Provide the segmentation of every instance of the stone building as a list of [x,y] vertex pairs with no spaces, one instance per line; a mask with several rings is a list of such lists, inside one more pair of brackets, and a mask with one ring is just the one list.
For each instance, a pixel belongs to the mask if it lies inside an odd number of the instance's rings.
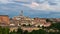
[[7,15],[0,15],[0,24],[2,24],[6,25],[10,24],[9,16]]

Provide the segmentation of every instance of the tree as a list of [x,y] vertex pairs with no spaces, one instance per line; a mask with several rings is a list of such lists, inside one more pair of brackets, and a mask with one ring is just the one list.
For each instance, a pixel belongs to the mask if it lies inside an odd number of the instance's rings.
[[0,34],[9,34],[9,28],[7,27],[0,27]]
[[26,30],[22,33],[24,34],[28,34],[28,31]]
[[41,29],[39,30],[34,30],[29,34],[48,34],[45,30]]
[[29,23],[27,26],[31,27],[31,25]]
[[49,34],[60,34],[59,32],[49,32]]
[[39,28],[40,28],[40,25],[36,26]]
[[7,26],[5,29],[5,33],[3,34],[9,34],[9,28]]
[[37,34],[36,30],[32,30],[34,31],[30,32],[30,34]]
[[55,29],[55,28],[60,30],[60,23],[51,23],[53,24],[49,27],[54,29]]
[[23,34],[23,30],[20,28],[17,29],[17,34]]
[[21,25],[24,26],[26,26],[26,24]]
[[53,22],[49,19],[46,19],[46,22]]
[[12,33],[11,31],[10,34],[17,34],[14,29]]
[[2,31],[2,27],[0,25],[0,34],[4,33]]
[[45,30],[41,29],[38,30],[39,34],[48,34]]

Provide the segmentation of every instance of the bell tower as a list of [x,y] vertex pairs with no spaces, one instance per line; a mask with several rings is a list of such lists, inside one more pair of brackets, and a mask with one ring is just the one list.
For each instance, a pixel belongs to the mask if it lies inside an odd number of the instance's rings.
[[23,10],[20,11],[20,16],[23,16]]

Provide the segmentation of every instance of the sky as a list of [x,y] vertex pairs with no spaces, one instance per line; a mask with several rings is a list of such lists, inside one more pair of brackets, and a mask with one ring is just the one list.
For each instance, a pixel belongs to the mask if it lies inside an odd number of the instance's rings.
[[9,17],[12,17],[20,15],[20,12],[22,9],[24,13],[22,13],[26,16],[28,16],[32,18],[34,17],[47,18],[60,18],[60,0],[0,0],[0,15],[9,15]]

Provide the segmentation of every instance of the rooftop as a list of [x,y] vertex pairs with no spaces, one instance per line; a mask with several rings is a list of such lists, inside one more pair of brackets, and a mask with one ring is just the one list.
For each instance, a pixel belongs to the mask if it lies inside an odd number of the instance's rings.
[[1,16],[7,16],[10,17],[8,15],[0,15]]

